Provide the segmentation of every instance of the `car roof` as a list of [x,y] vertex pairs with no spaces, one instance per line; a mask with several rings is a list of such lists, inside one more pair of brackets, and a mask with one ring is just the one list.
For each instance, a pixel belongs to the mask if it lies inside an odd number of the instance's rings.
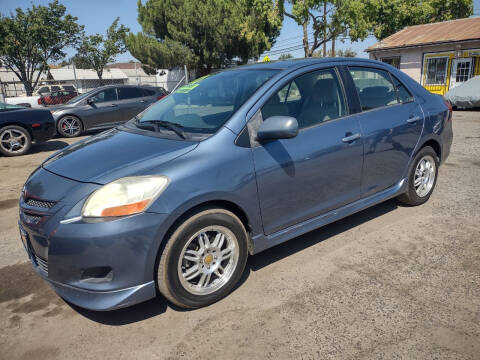
[[385,64],[376,60],[361,58],[352,58],[338,57],[316,58],[315,57],[311,58],[291,59],[285,60],[278,60],[266,62],[260,62],[246,65],[242,66],[243,68],[258,69],[264,69],[291,70],[311,65],[320,64],[327,64],[333,62],[362,62],[366,64]]

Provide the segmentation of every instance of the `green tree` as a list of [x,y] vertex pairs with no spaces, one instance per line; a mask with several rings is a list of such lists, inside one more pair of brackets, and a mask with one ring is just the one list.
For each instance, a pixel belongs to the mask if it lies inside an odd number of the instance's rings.
[[56,0],[46,5],[33,5],[24,11],[20,8],[16,9],[14,14],[0,17],[0,28],[3,35],[0,44],[0,61],[14,73],[23,84],[27,95],[31,95],[39,80],[41,72],[48,69],[48,63],[57,61],[65,57],[64,48],[76,45],[83,31],[83,26],[77,24],[77,18],[65,13],[67,9]]
[[381,40],[408,26],[437,22],[468,17],[473,14],[473,0],[368,0],[368,12],[373,16],[372,21],[375,25],[373,31],[376,37]]
[[280,55],[278,59],[279,60],[285,60],[290,59],[295,57],[292,54],[288,53],[284,53]]
[[[284,14],[294,20],[302,27],[303,33],[303,45],[305,57],[312,57],[314,53],[322,44],[324,48],[324,54],[326,54],[326,43],[343,34],[348,34],[352,41],[362,40],[367,37],[372,26],[371,17],[366,11],[371,8],[366,6],[366,1],[358,0],[286,0],[291,6],[291,12],[284,10]],[[310,35],[310,29],[314,31]]]
[[106,35],[96,34],[83,37],[81,42],[77,50],[77,54],[71,59],[77,68],[90,68],[95,70],[101,82],[105,66],[109,63],[114,62],[117,56],[127,51],[125,44],[124,39],[129,29],[123,25],[118,25],[119,19],[118,16],[106,31]]
[[244,63],[250,58],[258,58],[261,53],[270,49],[275,39],[279,34],[283,18],[283,2],[268,0],[148,0],[143,4],[138,0],[138,20],[144,32],[136,34],[129,34],[126,38],[126,44],[132,55],[143,63],[155,68],[170,68],[186,64],[197,69],[202,73],[209,73],[212,68],[225,66],[234,61]]

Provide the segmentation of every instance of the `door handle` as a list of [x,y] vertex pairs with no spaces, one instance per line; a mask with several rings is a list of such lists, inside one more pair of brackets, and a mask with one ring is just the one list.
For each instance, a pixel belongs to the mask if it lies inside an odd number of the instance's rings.
[[360,138],[361,138],[361,134],[359,133],[348,135],[350,133],[347,133],[348,136],[342,138],[342,142],[346,143],[350,143]]
[[114,107],[118,106],[116,105],[118,104],[112,104],[109,106]]
[[143,100],[140,100],[140,103],[145,103],[147,101]]
[[422,119],[421,118],[420,116],[415,116],[413,117],[414,116],[410,117],[411,118],[407,119],[407,123],[414,123]]

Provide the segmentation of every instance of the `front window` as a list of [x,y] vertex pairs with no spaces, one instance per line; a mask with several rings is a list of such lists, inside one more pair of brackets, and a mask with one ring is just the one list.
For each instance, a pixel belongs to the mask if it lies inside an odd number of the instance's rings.
[[426,85],[442,85],[446,84],[446,78],[448,61],[448,57],[442,57],[440,58],[431,58],[427,59]]
[[140,128],[144,128],[146,124],[152,123],[167,122],[179,128],[185,133],[195,133],[214,134],[257,89],[279,71],[274,69],[241,69],[226,71],[200,78],[179,88],[173,93],[159,101],[136,117],[136,123]]

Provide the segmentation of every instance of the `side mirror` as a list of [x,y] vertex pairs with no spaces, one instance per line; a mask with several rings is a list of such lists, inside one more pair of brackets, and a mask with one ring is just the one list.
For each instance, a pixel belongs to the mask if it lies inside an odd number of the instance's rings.
[[94,99],[92,98],[88,98],[86,102],[87,104],[92,105],[94,104]]
[[297,121],[294,117],[284,116],[273,116],[268,118],[262,123],[257,132],[257,137],[259,141],[293,138],[297,136],[299,130]]

